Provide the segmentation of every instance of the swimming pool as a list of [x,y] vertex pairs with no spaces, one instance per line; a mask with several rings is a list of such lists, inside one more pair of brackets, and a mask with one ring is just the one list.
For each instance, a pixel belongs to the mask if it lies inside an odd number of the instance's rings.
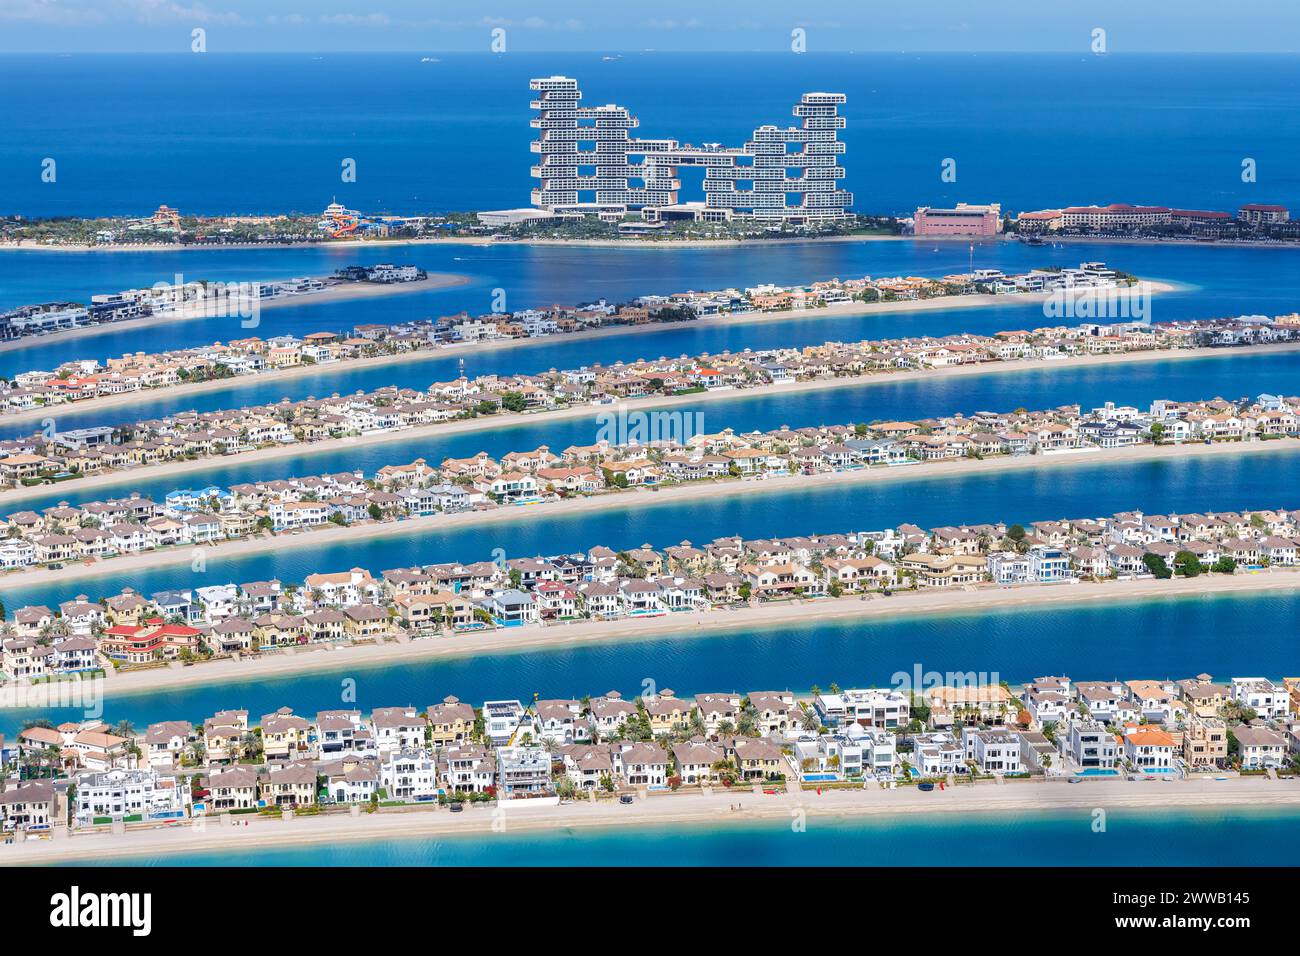
[[1114,769],[1098,768],[1086,768],[1078,771],[1075,775],[1083,777],[1118,776],[1120,772]]

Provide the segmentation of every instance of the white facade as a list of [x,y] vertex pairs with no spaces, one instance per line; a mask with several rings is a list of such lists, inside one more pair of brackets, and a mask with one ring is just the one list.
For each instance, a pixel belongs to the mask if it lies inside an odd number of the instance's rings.
[[818,695],[814,702],[814,707],[818,715],[828,726],[839,727],[850,723],[887,728],[904,726],[910,721],[910,702],[907,695],[895,690],[885,689],[847,689],[838,694],[825,693]]
[[1255,711],[1258,716],[1270,719],[1278,719],[1286,716],[1289,704],[1289,693],[1285,687],[1280,687],[1264,677],[1233,677],[1231,683],[1233,700],[1242,705]]
[[1072,769],[1114,769],[1117,763],[1119,750],[1114,734],[1098,721],[1078,720],[1070,723],[1066,729],[1057,731],[1057,745],[1063,756],[1072,765]]
[[974,762],[979,773],[989,774],[1019,773],[1023,771],[1019,740],[1017,736],[1001,729],[983,731],[968,727],[963,729],[963,740],[967,760]]
[[439,789],[437,761],[424,749],[390,754],[381,766],[380,781],[389,799],[408,800],[434,799]]
[[151,769],[117,770],[82,775],[78,778],[76,794],[76,822],[78,826],[91,826],[96,819],[109,818],[115,821],[138,816],[142,821],[184,817],[190,805],[190,791],[175,778],[161,775]]

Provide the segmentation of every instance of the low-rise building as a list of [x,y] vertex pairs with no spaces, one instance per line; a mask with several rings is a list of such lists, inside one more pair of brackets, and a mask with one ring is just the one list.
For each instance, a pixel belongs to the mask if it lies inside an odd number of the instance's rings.
[[129,822],[165,821],[185,818],[190,805],[190,791],[175,775],[161,773],[153,768],[116,769],[103,772],[82,774],[77,776],[75,818],[78,827],[122,821]]

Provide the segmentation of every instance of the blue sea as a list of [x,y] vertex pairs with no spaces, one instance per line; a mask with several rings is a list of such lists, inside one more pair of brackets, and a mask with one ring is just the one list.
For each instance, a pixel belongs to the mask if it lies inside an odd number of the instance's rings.
[[[1283,202],[1297,198],[1300,131],[1294,122],[1294,91],[1300,87],[1300,58],[1293,55],[849,54],[689,54],[638,52],[609,61],[596,54],[439,54],[429,63],[419,54],[222,55],[12,55],[0,57],[0,212],[34,215],[145,214],[164,201],[186,212],[231,213],[320,210],[333,197],[357,209],[405,213],[528,205],[531,77],[565,74],[579,79],[586,104],[623,103],[640,119],[639,136],[739,145],[760,125],[792,123],[791,108],[805,90],[846,92],[846,182],[861,211],[909,214],[917,205],[998,200],[1011,210],[1097,201],[1157,202],[1186,207],[1233,208],[1242,201]],[[357,182],[341,183],[339,166],[345,156],[357,160]],[[1258,183],[1242,183],[1240,163],[1248,156],[1258,164]],[[58,160],[58,182],[41,183],[41,159]],[[682,198],[695,198],[701,180],[685,171]],[[941,161],[956,159],[957,182],[940,181]]]
[[1300,817],[1273,810],[1188,811],[1110,810],[1104,832],[1094,832],[1092,810],[888,817],[859,820],[818,816],[814,808],[802,833],[781,820],[738,824],[600,828],[557,828],[551,831],[390,840],[249,851],[210,852],[105,861],[85,860],[80,865],[289,866],[570,866],[649,867],[674,866],[868,866],[887,867],[934,866],[1271,866],[1300,854]]

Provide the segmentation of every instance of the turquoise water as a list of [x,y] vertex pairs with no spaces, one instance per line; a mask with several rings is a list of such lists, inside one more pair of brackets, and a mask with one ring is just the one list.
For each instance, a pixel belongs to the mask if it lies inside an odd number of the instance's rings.
[[[422,709],[450,694],[477,704],[489,699],[578,698],[617,689],[629,698],[644,692],[647,682],[683,695],[821,686],[891,686],[897,673],[993,672],[1014,685],[1048,673],[1083,679],[1180,678],[1207,672],[1222,680],[1235,674],[1261,674],[1276,678],[1300,673],[1300,654],[1295,641],[1295,622],[1300,615],[1300,593],[1268,592],[1032,608],[992,608],[983,612],[915,615],[896,620],[874,618],[630,640],[614,639],[584,646],[403,662],[398,666],[357,667],[341,659],[336,670],[110,697],[104,716],[112,722],[126,718],[138,727],[166,719],[199,720],[221,709],[238,708],[259,716],[286,705],[303,714],[345,705],[369,711],[382,706],[413,705]],[[12,734],[26,718],[79,719],[79,712],[6,710],[0,716],[0,733]]]
[[[432,272],[460,273],[471,278],[468,285],[361,300],[276,307],[263,311],[259,336],[352,328],[360,322],[398,322],[468,311],[478,315],[492,310],[494,289],[504,289],[508,309],[605,300],[618,302],[641,295],[770,283],[789,284],[856,276],[941,275],[966,271],[972,260],[965,244],[906,241],[805,243],[694,248],[572,248],[504,244],[262,250],[215,250],[97,253],[6,251],[0,254],[0,308],[51,299],[87,300],[91,294],[174,280],[178,272],[191,279],[235,281],[330,273],[348,264],[388,261],[412,262]],[[975,245],[973,265],[1017,272],[1048,265],[1071,266],[1094,258],[1147,278],[1167,279],[1196,288],[1154,297],[1150,313],[1155,320],[1294,311],[1300,303],[1300,270],[1295,269],[1297,249],[1096,243],[1065,243],[1035,247],[1007,241]],[[894,336],[996,331],[1046,324],[1041,307],[1008,301],[991,308],[891,313],[842,317],[792,318],[786,322],[693,327],[689,324],[619,342],[619,338],[567,343],[563,339],[527,350],[532,357],[484,354],[465,356],[467,375],[507,368],[565,368],[593,362],[740,348]],[[0,353],[0,374],[51,366],[70,357],[106,358],[129,351],[187,347],[248,336],[233,319],[214,317],[132,330],[129,324],[103,327],[100,334],[66,343],[32,341],[23,348]],[[258,400],[387,385],[394,372],[390,366],[377,372],[342,371],[257,388]],[[403,384],[424,384],[446,374],[452,363],[444,359],[441,367],[426,362]],[[242,382],[233,394],[254,387]]]
[[[227,866],[558,866],[992,866],[1262,866],[1295,859],[1300,852],[1300,818],[1291,812],[1235,810],[1186,812],[1112,810],[1107,813],[1105,832],[1094,832],[1092,810],[892,817],[858,821],[808,815],[806,832],[796,832],[784,821],[737,824],[605,829],[563,828],[545,831],[350,843],[345,840],[324,846],[160,856],[126,861],[136,865]],[[91,861],[82,865],[119,865],[123,860]]]

